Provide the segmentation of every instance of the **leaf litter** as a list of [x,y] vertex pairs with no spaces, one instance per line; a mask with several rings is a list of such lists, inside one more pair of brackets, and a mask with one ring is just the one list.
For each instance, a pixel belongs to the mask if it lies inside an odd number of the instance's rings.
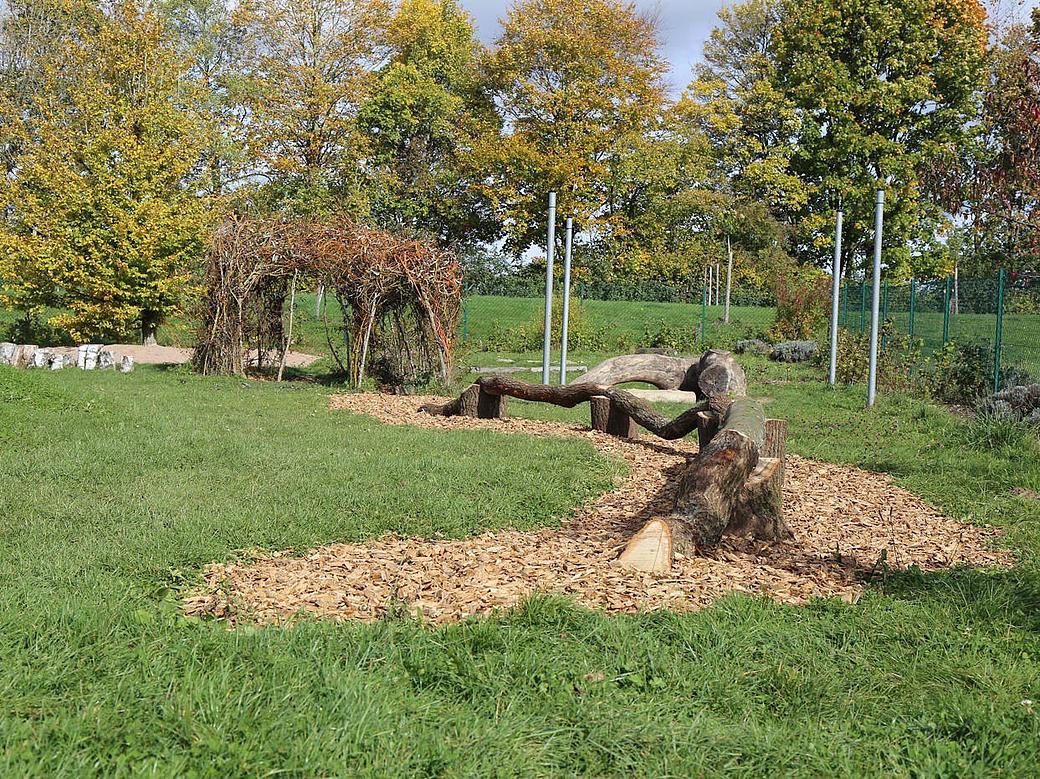
[[515,434],[580,437],[609,457],[624,458],[631,470],[612,489],[574,510],[561,526],[533,531],[490,531],[464,540],[437,540],[391,535],[363,544],[335,544],[315,549],[299,558],[289,551],[264,554],[253,560],[208,564],[202,587],[184,600],[184,614],[222,618],[232,623],[284,623],[303,613],[327,619],[372,621],[406,611],[430,623],[443,624],[474,616],[489,616],[538,592],[563,593],[585,607],[618,613],[663,609],[689,611],[705,608],[718,598],[734,592],[759,594],[785,604],[802,605],[814,598],[837,597],[854,604],[866,588],[865,580],[882,569],[934,571],[955,566],[1011,566],[1012,553],[992,547],[999,528],[966,524],[946,517],[924,500],[891,483],[890,476],[847,466],[817,462],[787,454],[783,500],[785,518],[797,539],[779,544],[727,536],[717,548],[678,559],[669,571],[655,574],[624,569],[615,562],[629,537],[651,518],[669,514],[679,474],[698,449],[695,440],[665,441],[653,437],[625,440],[576,425],[524,419],[486,420],[463,417],[435,417],[419,412],[419,406],[440,398],[363,393],[331,397],[332,409],[368,414],[385,423],[440,429],[486,429]]

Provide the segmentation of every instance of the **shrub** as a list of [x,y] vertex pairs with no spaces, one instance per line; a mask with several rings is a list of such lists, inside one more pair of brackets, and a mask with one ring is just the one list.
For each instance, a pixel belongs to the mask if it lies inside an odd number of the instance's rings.
[[992,346],[985,342],[966,339],[957,339],[947,343],[925,360],[920,375],[921,388],[934,399],[948,403],[972,404],[992,387],[995,356]]
[[829,298],[829,282],[828,277],[821,275],[818,269],[799,268],[796,273],[780,275],[777,291],[777,316],[774,324],[768,332],[769,339],[775,342],[789,340],[805,340],[815,335],[826,319],[825,303]]
[[[891,322],[886,321],[882,327],[882,333],[885,337],[885,349],[879,344],[876,372],[877,387],[889,391],[912,391],[919,372],[920,354],[920,341],[905,337],[900,339],[894,335]],[[839,330],[836,353],[836,382],[842,384],[861,383],[867,381],[869,369],[869,334]],[[817,354],[817,362],[822,365],[829,361],[829,351],[822,351]]]
[[801,341],[789,341],[778,344],[773,347],[769,355],[770,360],[792,363],[809,361],[819,350],[819,345],[814,341],[803,340]]
[[734,347],[734,351],[738,354],[751,353],[765,354],[771,351],[772,347],[768,344],[760,339],[756,338],[750,338],[737,341]]

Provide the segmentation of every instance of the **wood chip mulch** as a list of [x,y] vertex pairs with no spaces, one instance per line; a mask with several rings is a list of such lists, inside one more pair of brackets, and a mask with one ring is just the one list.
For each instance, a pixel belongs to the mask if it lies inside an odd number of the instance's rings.
[[280,623],[304,611],[323,618],[372,621],[404,609],[432,623],[450,622],[507,608],[535,592],[563,592],[588,607],[617,613],[666,608],[681,611],[700,609],[730,592],[758,593],[788,604],[803,604],[814,598],[836,596],[855,603],[864,589],[864,574],[916,565],[927,571],[958,565],[1010,566],[1012,554],[992,547],[998,528],[973,526],[944,517],[935,507],[892,483],[887,475],[787,455],[784,497],[785,519],[797,537],[793,543],[773,544],[731,537],[710,553],[682,558],[663,575],[621,569],[615,561],[627,538],[650,518],[668,513],[677,476],[697,447],[695,441],[666,442],[649,436],[631,442],[577,426],[541,421],[433,417],[417,411],[430,397],[358,394],[332,397],[332,408],[371,415],[386,423],[445,429],[477,428],[540,436],[576,436],[588,440],[606,455],[626,459],[632,470],[615,488],[574,511],[561,527],[530,531],[500,530],[464,540],[429,540],[391,536],[363,544],[335,544],[295,557],[291,551],[270,554],[249,562],[213,563],[206,567],[204,588],[186,599],[182,609],[189,615],[211,615],[233,622]]

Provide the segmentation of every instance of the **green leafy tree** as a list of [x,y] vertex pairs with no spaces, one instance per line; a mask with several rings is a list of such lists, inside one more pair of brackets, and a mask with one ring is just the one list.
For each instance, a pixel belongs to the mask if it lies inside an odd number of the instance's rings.
[[238,93],[247,114],[246,143],[248,158],[258,161],[254,177],[266,181],[260,196],[265,207],[316,215],[343,209],[359,217],[368,214],[363,179],[368,150],[357,117],[376,84],[375,70],[386,58],[387,0],[247,0],[235,12],[236,35],[241,42]]
[[140,325],[145,342],[154,340],[155,330],[164,318],[182,311],[191,268],[203,248],[209,205],[197,196],[195,184],[206,139],[192,93],[181,84],[188,65],[174,52],[161,19],[132,2],[122,2],[104,14],[83,8],[66,18],[77,20],[56,50],[49,50],[32,63],[39,90],[24,96],[29,110],[17,115],[3,111],[3,134],[14,139],[9,174],[0,185],[0,203],[7,218],[0,225],[0,273],[4,305],[33,315],[50,306],[65,309],[49,321],[78,340],[117,337]]
[[611,201],[611,166],[637,146],[641,136],[655,129],[664,101],[663,74],[667,68],[659,55],[659,39],[654,20],[637,13],[633,4],[619,0],[519,0],[509,11],[500,37],[482,65],[489,84],[503,111],[507,133],[502,139],[485,136],[475,142],[472,158],[477,169],[486,171],[481,187],[508,231],[510,246],[519,252],[545,239],[547,192],[557,190],[559,212],[576,216],[579,226],[607,233],[620,228],[621,213]]
[[476,173],[468,168],[467,153],[482,134],[497,137],[501,123],[477,71],[477,57],[481,48],[474,36],[473,22],[454,0],[404,0],[388,26],[391,61],[380,71],[378,85],[360,113],[359,124],[366,135],[371,164],[369,169],[373,218],[385,226],[429,235],[443,243],[475,243],[494,239],[499,233],[487,202],[474,185]]
[[875,188],[886,187],[885,260],[891,275],[930,274],[941,270],[933,260],[943,253],[930,251],[937,236],[950,226],[948,216],[927,196],[919,178],[922,164],[940,145],[962,143],[976,114],[975,94],[985,74],[987,35],[984,11],[976,0],[804,0],[792,5],[774,32],[779,86],[798,109],[800,128],[794,140],[793,168],[809,188],[807,216],[801,219],[799,249],[804,258],[826,263],[833,227],[830,215],[840,198],[848,215],[844,240],[847,259],[869,258]]

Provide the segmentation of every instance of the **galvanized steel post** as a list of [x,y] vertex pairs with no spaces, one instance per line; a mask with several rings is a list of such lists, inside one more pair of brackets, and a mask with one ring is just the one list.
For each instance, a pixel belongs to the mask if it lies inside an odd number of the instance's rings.
[[1004,286],[1005,274],[1003,268],[999,272],[997,314],[997,321],[995,343],[994,393],[999,392],[1000,365],[1002,344],[1002,325]]
[[947,275],[945,285],[944,313],[943,334],[943,342],[944,346],[948,342],[949,338],[950,301],[950,277]]
[[872,308],[868,381],[868,406],[874,406],[876,391],[876,373],[877,369],[879,321],[881,273],[882,235],[885,189],[878,189],[876,200],[873,277]]
[[564,292],[562,316],[562,334],[560,376],[560,385],[566,385],[568,339],[570,280],[573,230],[573,218],[568,217],[566,221],[565,256],[564,283]]
[[705,339],[706,315],[706,305],[708,290],[707,285],[702,286],[702,312],[700,338],[701,342],[703,343]]
[[553,268],[555,237],[556,193],[552,191],[549,195],[546,279],[545,298],[544,329],[542,379],[542,384],[550,384],[551,317],[552,311]]

